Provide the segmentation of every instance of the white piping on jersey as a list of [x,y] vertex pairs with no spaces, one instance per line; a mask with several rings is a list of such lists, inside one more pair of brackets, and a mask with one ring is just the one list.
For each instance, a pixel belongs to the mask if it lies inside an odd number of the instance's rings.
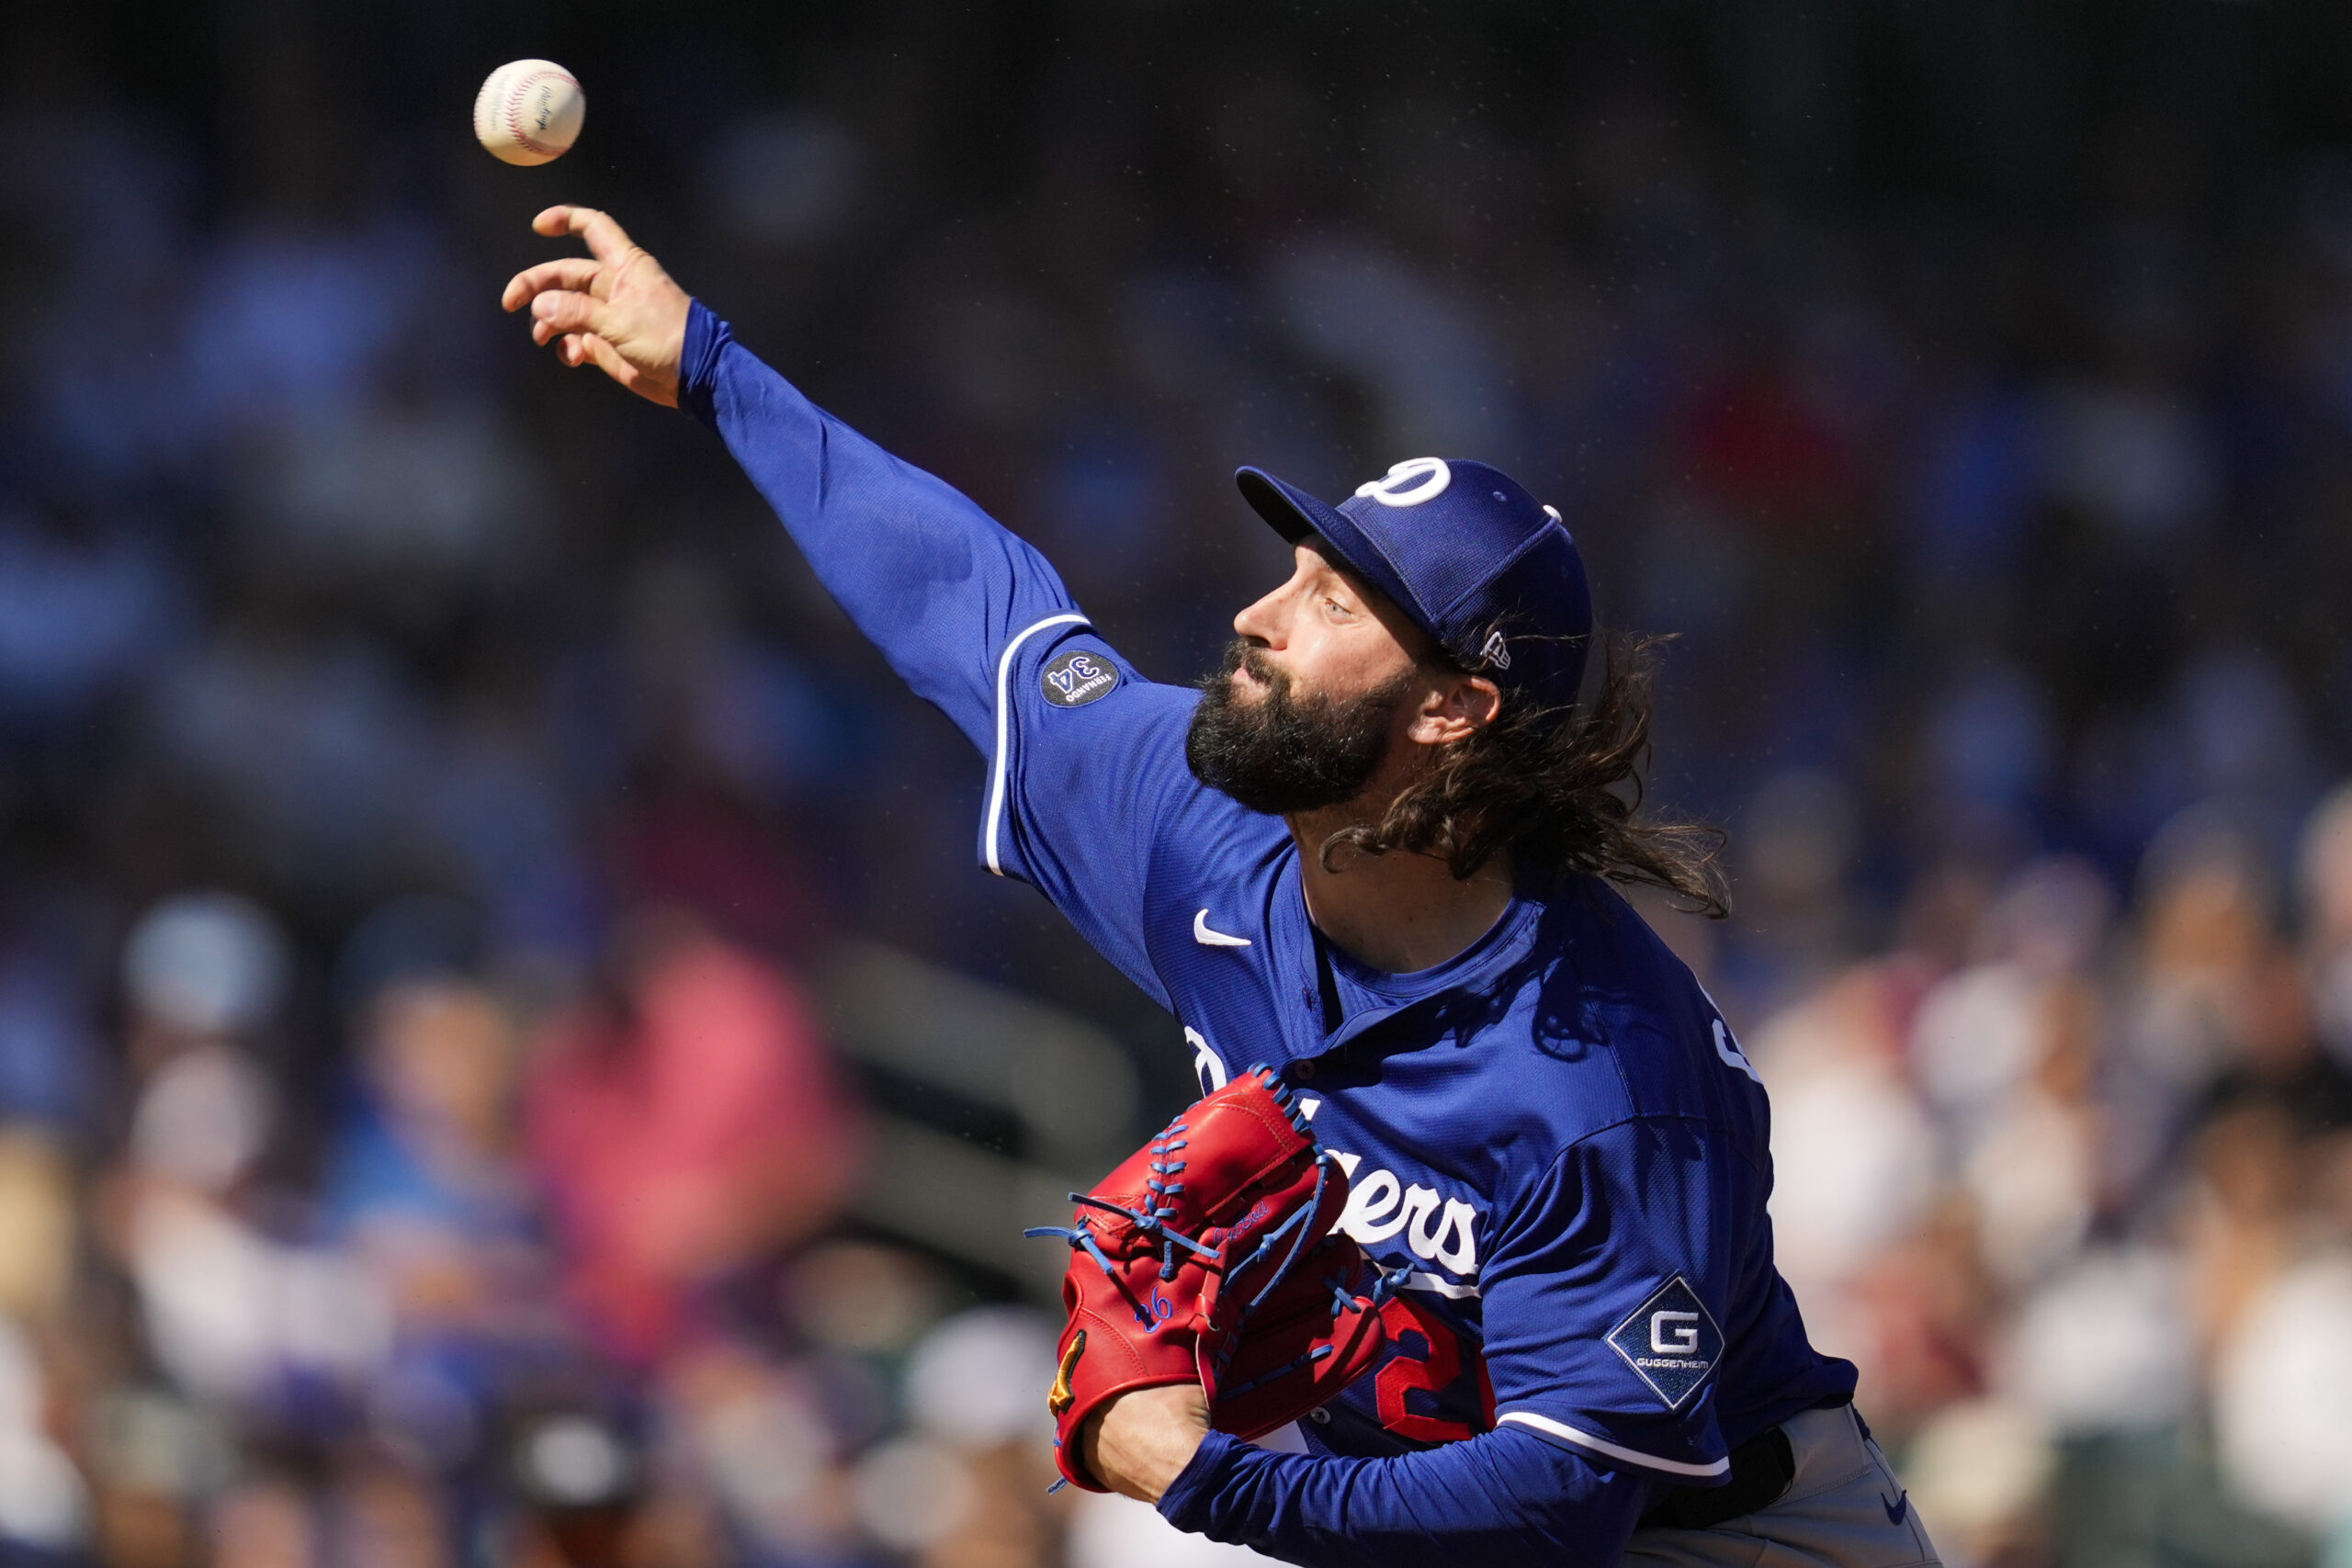
[[1481,1289],[1474,1284],[1459,1284],[1426,1271],[1415,1271],[1406,1278],[1401,1288],[1431,1292],[1451,1299],[1480,1299]]
[[1193,926],[1193,935],[1197,942],[1203,945],[1241,948],[1252,945],[1250,940],[1215,931],[1207,925],[1209,909],[1204,907],[1196,915]]
[[1612,1459],[1672,1474],[1698,1478],[1713,1478],[1728,1474],[1731,1468],[1728,1457],[1702,1465],[1668,1460],[1618,1446],[1593,1435],[1533,1412],[1515,1411],[1499,1416],[1498,1423],[1517,1423],[1536,1431],[1592,1450]]
[[996,705],[997,708],[996,743],[992,782],[985,829],[985,857],[987,868],[992,874],[1003,876],[998,847],[998,834],[1005,797],[1009,752],[1009,719],[1008,686],[1011,665],[1019,648],[1034,634],[1057,625],[1088,624],[1086,616],[1076,613],[1065,613],[1042,619],[1017,633],[1006,646],[1001,657],[997,679]]

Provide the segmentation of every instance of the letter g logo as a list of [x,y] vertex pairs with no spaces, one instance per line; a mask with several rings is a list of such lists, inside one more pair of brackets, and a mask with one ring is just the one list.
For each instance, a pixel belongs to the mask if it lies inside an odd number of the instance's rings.
[[1407,507],[1421,504],[1442,494],[1451,483],[1451,470],[1445,460],[1435,457],[1416,457],[1400,462],[1391,467],[1385,478],[1364,483],[1354,492],[1357,497],[1368,497],[1387,507]]
[[1697,1351],[1699,1345],[1698,1313],[1668,1310],[1653,1312],[1650,1322],[1650,1348],[1654,1353],[1689,1357]]

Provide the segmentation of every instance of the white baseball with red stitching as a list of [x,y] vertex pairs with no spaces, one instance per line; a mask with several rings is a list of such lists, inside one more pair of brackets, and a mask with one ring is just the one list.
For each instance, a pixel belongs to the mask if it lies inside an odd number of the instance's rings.
[[501,66],[485,80],[475,102],[473,120],[475,135],[485,148],[506,164],[529,166],[548,163],[566,152],[577,138],[584,117],[584,95],[572,73],[547,60],[525,59]]

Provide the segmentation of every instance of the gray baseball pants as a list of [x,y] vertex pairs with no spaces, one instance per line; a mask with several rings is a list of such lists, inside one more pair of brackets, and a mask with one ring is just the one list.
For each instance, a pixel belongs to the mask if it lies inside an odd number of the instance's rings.
[[1656,1528],[1635,1530],[1620,1560],[1623,1568],[1940,1568],[1939,1556],[1880,1448],[1864,1431],[1851,1406],[1805,1412],[1783,1424],[1794,1463],[1793,1478],[1781,1499],[1765,1508],[1703,1529]]

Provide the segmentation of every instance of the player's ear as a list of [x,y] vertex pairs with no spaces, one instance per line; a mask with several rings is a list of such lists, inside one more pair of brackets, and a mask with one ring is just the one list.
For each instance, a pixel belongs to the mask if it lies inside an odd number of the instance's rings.
[[1447,745],[1465,739],[1494,721],[1501,707],[1501,694],[1496,682],[1484,675],[1444,671],[1433,688],[1425,694],[1420,710],[1408,734],[1414,740],[1431,745]]

